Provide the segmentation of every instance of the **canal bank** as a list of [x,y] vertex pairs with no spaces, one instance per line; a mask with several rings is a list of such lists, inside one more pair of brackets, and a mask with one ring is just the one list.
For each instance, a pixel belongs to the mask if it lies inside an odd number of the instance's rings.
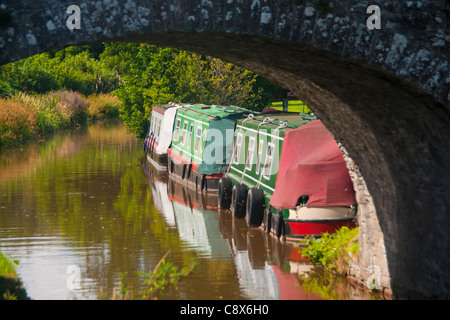
[[0,152],[15,147],[19,147],[28,141],[35,141],[40,139],[44,139],[50,134],[56,133],[61,130],[65,130],[82,126],[93,120],[113,118],[118,118],[119,114],[120,102],[113,94],[95,94],[87,97],[82,94],[75,91],[66,90],[64,91],[57,91],[39,95],[34,95],[21,92],[6,98],[0,98]]
[[27,294],[19,277],[14,266],[20,262],[17,261],[12,261],[7,257],[0,252],[0,300],[28,300]]

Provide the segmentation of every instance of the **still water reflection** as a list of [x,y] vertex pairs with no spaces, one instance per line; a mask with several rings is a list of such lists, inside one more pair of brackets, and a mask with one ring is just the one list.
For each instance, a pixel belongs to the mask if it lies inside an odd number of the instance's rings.
[[[163,256],[170,250],[167,260],[180,267],[186,266],[193,258],[197,263],[195,270],[174,289],[166,292],[163,299],[320,299],[322,295],[306,292],[298,283],[298,274],[311,268],[298,254],[298,249],[279,243],[259,230],[248,230],[243,220],[233,219],[229,211],[217,211],[217,200],[200,196],[172,180],[155,174],[143,159],[141,143],[126,132],[126,128],[119,122],[104,122],[91,125],[87,128],[57,135],[48,140],[0,155],[0,251],[11,258],[19,260],[18,272],[31,299],[101,299],[120,298],[120,289],[126,287],[127,299],[139,299],[144,285],[138,272],[151,272]],[[79,270],[79,287],[73,288],[73,272]]]

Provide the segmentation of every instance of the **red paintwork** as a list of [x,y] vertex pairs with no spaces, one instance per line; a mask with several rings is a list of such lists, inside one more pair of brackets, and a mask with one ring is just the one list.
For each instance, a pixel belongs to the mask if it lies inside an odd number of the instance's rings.
[[325,220],[320,222],[296,222],[288,221],[290,228],[290,235],[321,235],[325,233],[329,234],[333,233],[339,229],[344,226],[351,228],[353,228],[356,226],[354,221],[332,221],[328,222]]
[[272,267],[278,283],[280,295],[280,300],[324,300],[319,294],[305,292],[299,284],[298,274],[292,274],[282,270],[276,265],[272,265]]
[[159,109],[155,107],[153,107],[153,110],[158,112],[162,114],[166,113],[164,111]]

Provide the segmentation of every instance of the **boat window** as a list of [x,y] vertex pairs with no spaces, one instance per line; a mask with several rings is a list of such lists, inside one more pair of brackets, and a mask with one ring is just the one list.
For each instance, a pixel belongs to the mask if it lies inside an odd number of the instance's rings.
[[202,134],[202,150],[204,150],[206,143],[207,130],[208,129],[204,128]]
[[255,146],[255,137],[250,137],[249,140],[247,155],[246,164],[245,168],[247,169],[251,169],[253,163],[253,159]]
[[185,145],[184,144],[186,140],[187,132],[187,126],[188,124],[186,120],[185,120],[183,124],[183,131],[181,139],[181,144]]
[[264,141],[263,139],[260,139],[259,143],[258,150],[257,162],[255,170],[256,173],[259,174],[261,164],[262,154],[263,147]]
[[268,143],[266,155],[266,158],[262,174],[265,179],[270,179],[271,172],[274,154],[275,145],[272,143]]
[[198,152],[199,149],[200,141],[202,133],[202,126],[200,125],[197,126],[195,141],[194,146],[194,151],[197,152]]
[[234,162],[235,164],[239,164],[240,156],[241,144],[242,146],[243,133],[238,133],[236,140],[236,145],[234,157]]
[[174,136],[174,142],[177,142],[178,141],[180,128],[181,123],[181,119],[179,118],[178,117],[176,124],[176,126]]
[[190,126],[188,138],[187,143],[187,147],[189,148],[191,147],[191,143],[193,131],[193,123],[191,123]]
[[155,118],[156,117],[152,116],[150,126],[150,133],[154,132],[154,128]]
[[153,132],[154,135],[155,132],[156,120],[154,116],[152,119],[151,131]]
[[159,114],[155,112],[154,116],[153,119],[154,117],[153,126],[153,130],[155,137],[157,133],[158,122],[159,120]]

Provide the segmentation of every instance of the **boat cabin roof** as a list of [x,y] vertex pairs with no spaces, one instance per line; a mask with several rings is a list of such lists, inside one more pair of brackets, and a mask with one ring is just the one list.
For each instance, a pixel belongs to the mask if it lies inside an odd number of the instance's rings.
[[189,104],[181,104],[167,103],[169,104],[156,105],[152,107],[152,111],[155,111],[164,114],[169,108],[178,107],[176,106],[180,107],[189,106]]
[[227,117],[233,115],[249,113],[250,111],[244,108],[236,106],[226,106],[214,105],[198,104],[193,105],[187,105],[177,111],[181,114],[189,115],[196,118],[200,118],[206,121]]
[[238,124],[243,127],[246,127],[254,129],[262,128],[271,130],[276,128],[285,123],[285,128],[288,129],[296,128],[304,125],[317,118],[308,114],[304,114],[293,112],[275,112],[273,113],[269,113],[253,115],[245,119],[238,120]]

